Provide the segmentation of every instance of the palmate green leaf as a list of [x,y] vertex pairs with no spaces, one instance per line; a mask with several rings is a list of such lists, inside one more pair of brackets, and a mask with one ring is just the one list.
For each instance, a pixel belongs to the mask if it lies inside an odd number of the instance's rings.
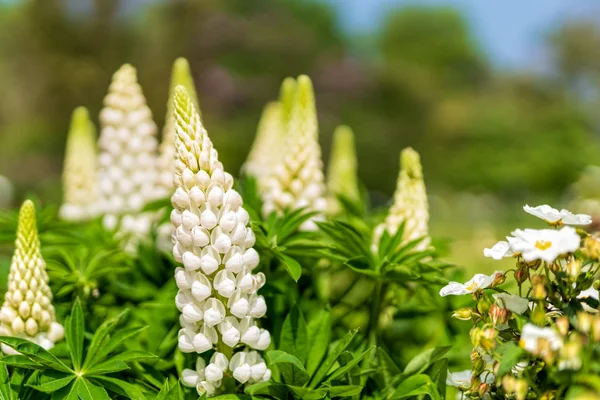
[[308,352],[306,363],[306,368],[309,376],[313,376],[319,365],[325,356],[329,344],[331,339],[332,323],[332,316],[330,310],[322,310],[318,315],[309,322],[307,326]]
[[79,396],[80,400],[109,400],[108,394],[102,386],[98,386],[92,383],[88,380],[84,378],[77,379],[77,392]]
[[317,387],[325,377],[331,369],[340,355],[345,351],[355,337],[357,330],[352,330],[339,340],[335,344],[333,348],[326,357],[324,361],[321,363],[316,372],[311,379],[308,387],[313,388]]
[[10,378],[6,364],[2,364],[0,367],[0,400],[12,400],[16,399],[15,395],[10,385]]
[[309,376],[301,362],[297,357],[280,350],[272,350],[267,353],[267,357],[269,361],[269,365],[276,365],[279,369],[285,383],[296,386],[302,386],[309,380]]
[[127,397],[133,400],[145,400],[144,394],[134,385],[123,380],[111,377],[105,376],[96,376],[90,379],[99,383],[106,388],[114,392]]
[[284,267],[292,279],[296,282],[298,281],[302,274],[302,268],[299,262],[295,260],[295,259],[280,252],[276,252],[275,254],[278,259]]
[[78,297],[74,303],[72,309],[71,314],[67,319],[65,326],[65,335],[67,344],[73,365],[76,370],[80,370],[82,361],[85,325],[83,315],[83,313],[79,299]]
[[129,369],[128,363],[143,360],[149,360],[157,357],[153,354],[145,351],[125,351],[91,367],[89,370],[86,370],[86,375],[90,376],[97,375],[101,375],[124,370]]
[[375,349],[374,345],[359,355],[354,357],[352,360],[345,365],[333,371],[327,378],[327,382],[335,381],[340,378],[347,373],[353,368],[359,364],[365,357]]
[[427,395],[433,400],[442,400],[441,396],[438,392],[436,386],[429,376],[422,374],[418,375],[414,375],[403,381],[394,391],[388,399],[391,400],[397,400],[415,396]]
[[289,391],[288,385],[272,381],[262,382],[251,385],[245,387],[245,393],[250,395],[254,397],[258,395],[267,395],[272,397],[276,399],[286,399]]
[[61,361],[52,354],[40,346],[28,340],[14,337],[0,336],[0,342],[10,347],[30,359],[30,360],[39,364],[46,368],[73,374],[73,371]]
[[184,393],[178,380],[172,378],[170,379],[166,379],[164,384],[162,386],[160,391],[157,396],[155,400],[173,400],[177,399],[180,400],[184,400]]
[[71,382],[71,383],[64,387],[52,393],[51,400],[79,400],[78,387],[76,380]]
[[444,358],[437,361],[427,370],[426,369],[426,374],[429,375],[436,384],[438,390],[440,394],[446,393],[446,383],[448,371],[448,359]]
[[380,260],[387,258],[389,259],[396,252],[402,241],[405,229],[406,221],[402,221],[402,222],[395,234],[391,236],[387,229],[385,229],[380,240],[378,248],[378,255]]
[[0,362],[4,364],[30,370],[43,370],[48,368],[41,365],[31,360],[27,357],[22,355],[9,355],[0,358]]
[[357,396],[362,392],[363,388],[362,386],[354,385],[344,385],[342,386],[334,386],[328,389],[329,395],[333,397],[343,397],[341,398]]
[[308,348],[308,339],[306,323],[303,315],[297,305],[294,305],[285,320],[282,327],[279,346],[280,350],[297,357],[304,366],[307,358]]
[[111,340],[110,335],[120,323],[122,323],[129,311],[125,310],[113,318],[109,319],[102,323],[95,333],[88,348],[84,362],[83,369],[88,369],[97,362],[101,360],[106,354],[106,349]]
[[52,393],[63,388],[71,383],[77,376],[73,373],[66,373],[54,371],[48,371],[39,377],[39,384],[27,384],[27,386],[31,387],[36,390],[45,393]]
[[502,356],[500,362],[500,364],[497,372],[497,376],[501,377],[510,372],[512,368],[516,365],[525,353],[523,349],[513,342],[506,342],[497,349],[498,353]]

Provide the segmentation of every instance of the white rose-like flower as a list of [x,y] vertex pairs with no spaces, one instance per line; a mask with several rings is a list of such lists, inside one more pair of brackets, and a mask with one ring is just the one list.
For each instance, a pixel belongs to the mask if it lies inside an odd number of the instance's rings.
[[485,289],[491,286],[498,276],[502,275],[504,273],[501,271],[497,271],[492,274],[488,276],[484,274],[475,274],[472,279],[463,284],[458,282],[451,282],[440,290],[439,294],[443,297],[450,295],[461,295],[473,293],[476,291]]
[[[599,300],[599,291],[597,290],[592,286],[591,287],[585,290],[581,291],[577,298],[580,299],[593,298],[591,299]],[[585,311],[593,313],[599,313],[598,309],[595,309],[583,302],[581,303]]]
[[[47,349],[53,347],[56,342],[62,340],[64,336],[64,328],[57,322],[55,310],[52,304],[52,293],[48,283],[45,260],[41,256],[34,205],[30,200],[26,200],[20,209],[15,250],[11,263],[8,279],[8,289],[4,296],[4,302],[0,311],[0,335],[18,337],[27,339]],[[17,354],[14,350],[2,343],[2,350],[8,354]]]
[[62,219],[69,221],[80,221],[89,220],[99,215],[97,171],[97,152],[96,147],[95,128],[89,117],[87,109],[79,106],[73,113],[67,141],[62,179],[63,183],[63,202],[58,213]]
[[[463,370],[465,371],[452,372],[448,371],[446,379],[446,384],[450,386],[457,387],[462,389],[466,389],[471,386],[472,374],[472,370]],[[481,381],[490,384],[494,382],[494,374],[490,372],[483,372],[480,377]]]
[[492,295],[493,296],[497,304],[503,307],[516,314],[520,315],[527,311],[529,307],[529,300],[516,295],[505,293],[497,293]]
[[[274,211],[280,213],[286,210],[305,208],[309,211],[325,212],[327,204],[325,193],[326,189],[324,181],[323,164],[321,157],[321,150],[318,140],[318,125],[313,88],[311,79],[303,75],[298,78],[291,112],[287,126],[287,134],[284,147],[281,151],[281,156],[276,165],[272,167],[270,175],[266,181],[263,196],[263,215],[268,215]],[[301,226],[301,230],[316,230],[316,224],[310,219]],[[316,220],[323,217],[317,215]]]
[[[199,393],[215,394],[220,391],[221,381],[229,364],[224,354],[239,354],[238,348],[243,354],[245,345],[262,350],[270,345],[270,336],[268,332],[258,327],[254,318],[265,315],[266,305],[262,296],[257,296],[257,291],[264,284],[265,275],[251,273],[259,264],[259,254],[252,248],[255,239],[250,227],[248,214],[243,208],[241,196],[233,188],[233,178],[225,171],[192,103],[184,88],[178,86],[175,90],[173,106],[176,133],[175,144],[177,149],[176,170],[174,178],[176,188],[172,197],[173,251],[175,259],[184,265],[175,270],[175,278],[179,291],[175,300],[177,308],[182,312],[179,348],[184,352],[204,353],[212,349],[217,351],[204,370],[204,376],[197,379],[196,384]],[[247,334],[251,327],[256,330],[256,335]]]
[[135,252],[136,244],[148,237],[152,223],[155,218],[154,213],[141,213],[142,208],[148,203],[161,197],[161,193],[156,184],[158,172],[156,165],[156,155],[158,144],[156,136],[157,129],[140,86],[137,82],[136,70],[130,65],[125,64],[115,73],[107,95],[104,100],[104,107],[100,113],[101,133],[98,144],[100,151],[99,160],[100,205],[104,216],[104,224],[107,229],[116,231],[127,251]]
[[400,154],[400,171],[394,196],[394,201],[384,222],[376,227],[373,233],[371,249],[376,253],[382,236],[385,230],[391,235],[395,235],[402,224],[405,223],[402,242],[400,246],[418,238],[424,238],[415,248],[416,252],[426,250],[430,244],[428,233],[429,212],[427,196],[419,154],[413,148],[406,148]]
[[512,257],[517,253],[512,249],[511,243],[514,243],[517,239],[511,237],[507,237],[507,241],[500,241],[495,244],[492,248],[485,248],[483,252],[485,257],[493,258],[495,260],[500,260],[506,258]]
[[[557,351],[564,346],[563,341],[558,332],[549,327],[541,328],[531,323],[527,323],[523,327],[519,344],[522,348],[531,353],[542,357],[546,356],[548,351]],[[547,342],[548,346],[540,346],[540,340],[543,340]]]
[[535,229],[516,230],[511,234],[518,240],[511,244],[511,248],[517,252],[521,253],[524,260],[528,262],[535,260],[542,260],[551,263],[559,256],[567,253],[571,253],[579,249],[581,239],[574,228],[566,226],[559,230],[549,229],[533,230]]
[[558,210],[548,205],[542,205],[533,207],[526,205],[523,208],[525,212],[535,216],[551,224],[556,225],[564,224],[569,225],[588,225],[592,223],[592,220],[591,216],[584,214],[574,214],[566,209]]

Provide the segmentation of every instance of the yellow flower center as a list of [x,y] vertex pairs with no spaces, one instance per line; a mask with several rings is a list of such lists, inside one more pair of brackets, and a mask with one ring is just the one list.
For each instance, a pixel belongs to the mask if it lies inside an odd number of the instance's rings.
[[467,286],[466,285],[466,290],[470,291],[474,290],[478,286],[477,282],[474,282],[472,283]]
[[535,247],[540,250],[546,250],[551,247],[552,243],[551,241],[547,241],[539,240],[535,242]]

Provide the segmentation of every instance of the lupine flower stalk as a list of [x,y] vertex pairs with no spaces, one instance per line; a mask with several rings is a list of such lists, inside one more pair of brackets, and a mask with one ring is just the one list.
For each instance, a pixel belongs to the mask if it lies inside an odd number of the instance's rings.
[[99,215],[99,196],[97,174],[97,162],[96,135],[95,128],[89,117],[88,110],[84,107],[79,107],[74,110],[67,140],[63,173],[63,201],[59,213],[62,219],[70,221],[81,221],[91,219]]
[[268,185],[268,180],[273,169],[280,161],[285,143],[287,130],[296,90],[296,83],[295,79],[287,77],[282,83],[280,91],[279,101],[268,103],[263,110],[254,142],[243,168],[244,172],[255,178],[260,192],[264,193]]
[[[285,144],[281,158],[268,179],[264,195],[263,213],[267,215],[274,211],[280,213],[287,209],[305,208],[309,211],[325,212],[327,203],[325,196],[325,187],[320,145],[318,141],[318,125],[313,88],[311,79],[303,75],[298,78],[288,125]],[[308,220],[302,227],[303,230],[311,230],[317,228],[313,221]]]
[[[269,380],[271,374],[261,357],[255,350],[266,350],[271,340],[269,332],[258,327],[255,319],[263,317],[266,312],[265,299],[256,292],[266,283],[263,273],[252,274],[259,263],[259,255],[253,248],[255,237],[249,225],[249,215],[243,207],[241,195],[232,188],[234,179],[224,169],[189,96],[181,85],[175,89],[173,105],[176,131],[175,143],[177,155],[174,182],[177,188],[171,199],[174,208],[170,218],[175,229],[173,252],[175,260],[184,266],[176,268],[175,277],[179,289],[175,302],[181,313],[178,346],[182,352],[199,354],[195,369],[183,370],[182,382],[188,386],[195,386],[199,394],[214,395],[224,389],[223,380],[233,378],[242,384]],[[215,351],[208,363],[200,355],[211,350]]]
[[358,182],[357,170],[358,166],[355,146],[354,135],[350,127],[343,125],[336,127],[333,136],[333,143],[327,171],[327,188],[330,196],[328,209],[329,213],[334,214],[338,213],[340,209],[340,205],[337,196],[342,196],[353,202],[358,202],[360,199],[360,192]]
[[401,152],[400,159],[401,168],[394,197],[394,202],[384,222],[376,227],[374,232],[372,246],[375,252],[384,231],[392,235],[396,233],[403,222],[405,222],[402,244],[422,237],[426,237],[414,250],[425,250],[429,245],[428,228],[429,214],[427,197],[419,154],[411,148],[406,148]]
[[[178,58],[174,63],[172,69],[170,86],[165,119],[165,123],[162,133],[162,140],[159,147],[158,167],[159,171],[158,180],[158,191],[157,195],[160,197],[166,197],[172,193],[175,188],[173,181],[175,170],[176,149],[175,148],[175,124],[172,101],[175,88],[179,85],[183,86],[187,91],[197,111],[200,114],[199,104],[196,93],[195,86],[188,62],[185,58]],[[171,251],[171,236],[173,232],[172,224],[167,222],[159,226],[157,230],[157,244],[158,248],[166,252]]]
[[[52,293],[48,283],[48,278],[45,262],[41,255],[36,222],[35,208],[31,200],[26,200],[20,209],[15,249],[10,268],[8,279],[8,289],[4,296],[4,302],[0,311],[0,335],[18,337],[27,339],[47,349],[51,348],[64,337],[64,329],[57,321],[55,310],[52,304]],[[2,351],[7,354],[17,354],[14,350],[2,343]]]
[[99,179],[105,228],[115,230],[118,238],[122,239],[126,250],[133,252],[137,243],[149,233],[154,218],[154,214],[141,212],[144,206],[152,200],[156,200],[160,193],[156,184],[158,172],[156,165],[158,143],[156,136],[157,129],[137,79],[136,71],[131,65],[125,64],[115,73],[107,95],[104,100],[104,107],[99,115],[102,128],[99,143],[100,152],[99,161]]

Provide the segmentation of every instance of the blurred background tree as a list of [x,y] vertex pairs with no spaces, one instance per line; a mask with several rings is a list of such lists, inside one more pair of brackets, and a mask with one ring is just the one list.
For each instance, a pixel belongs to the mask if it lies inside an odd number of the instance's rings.
[[[594,163],[599,150],[598,91],[600,84],[600,28],[593,20],[568,20],[550,29],[545,49],[552,56],[539,72],[496,69],[463,14],[452,7],[404,6],[389,11],[381,26],[370,37],[357,37],[341,29],[334,7],[315,0],[230,0],[208,1],[184,0],[13,0],[0,2],[0,88],[3,100],[0,104],[0,174],[12,179],[18,194],[35,191],[47,203],[60,201],[61,193],[59,181],[69,116],[75,106],[85,105],[97,116],[112,73],[125,61],[134,64],[158,125],[163,124],[171,64],[176,57],[185,56],[192,66],[205,123],[227,169],[234,172],[245,159],[264,103],[275,98],[282,78],[307,73],[315,82],[323,149],[327,155],[333,128],[342,123],[350,125],[356,133],[360,176],[377,206],[385,203],[394,189],[399,150],[409,144],[421,152],[426,180],[431,194],[433,234],[458,237],[458,250],[462,239],[475,238],[487,246],[495,241],[490,226],[512,226],[520,220],[514,211],[525,202],[556,203],[588,163]],[[480,251],[468,242],[469,252]]]

